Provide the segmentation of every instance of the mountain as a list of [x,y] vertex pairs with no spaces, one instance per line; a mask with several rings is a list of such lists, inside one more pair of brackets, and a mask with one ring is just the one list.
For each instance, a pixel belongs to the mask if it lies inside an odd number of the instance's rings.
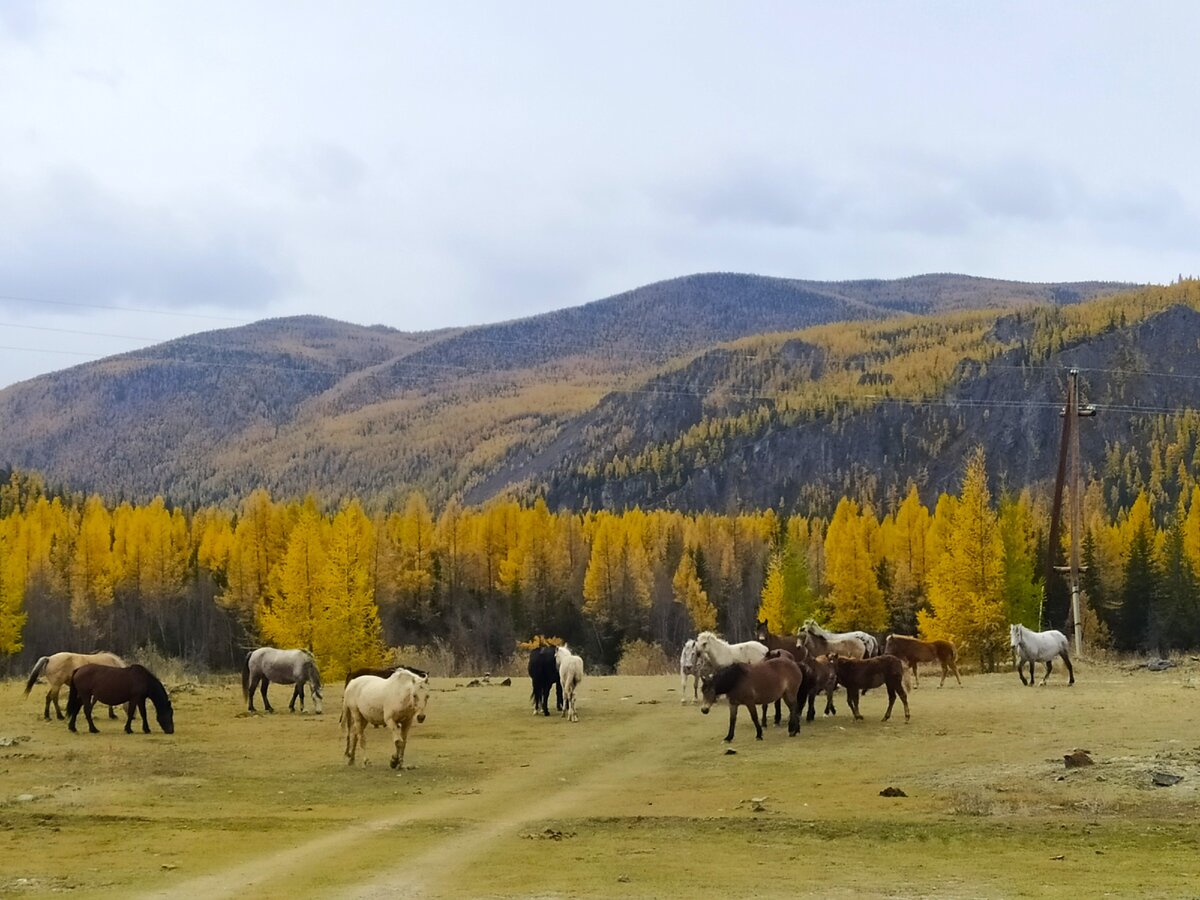
[[[913,313],[954,318],[979,314],[979,309],[1043,304],[1054,310],[1129,288],[1112,283],[1028,284],[952,275],[928,275],[891,281],[815,282],[732,274],[705,274],[658,283],[581,306],[502,324],[415,334],[307,317],[274,320],[196,335],[33,379],[0,391],[0,463],[34,470],[75,489],[143,500],[159,492],[178,502],[232,502],[260,485],[281,496],[311,492],[330,501],[352,493],[382,504],[418,486],[437,502],[456,492],[476,502],[515,486],[520,490],[572,502],[723,502],[733,497],[725,476],[706,469],[691,492],[655,491],[614,475],[609,494],[597,493],[590,481],[618,453],[636,454],[671,441],[716,413],[743,416],[759,403],[721,403],[769,375],[784,389],[796,377],[820,384],[828,352],[798,331],[847,323],[907,322]],[[762,368],[745,364],[761,352]]]

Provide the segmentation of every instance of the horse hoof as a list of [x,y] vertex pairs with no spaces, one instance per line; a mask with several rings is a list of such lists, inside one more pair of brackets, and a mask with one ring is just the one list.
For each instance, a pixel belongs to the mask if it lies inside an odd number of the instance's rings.
[[399,760],[394,758],[390,760],[390,768],[397,769],[399,765]]

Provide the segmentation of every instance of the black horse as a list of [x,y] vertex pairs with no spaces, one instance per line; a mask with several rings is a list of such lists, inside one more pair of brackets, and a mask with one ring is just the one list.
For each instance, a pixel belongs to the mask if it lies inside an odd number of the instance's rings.
[[540,710],[545,715],[549,717],[548,702],[551,685],[556,689],[556,708],[561,711],[563,707],[563,692],[559,676],[554,645],[543,645],[530,652],[528,671],[532,684],[531,698],[535,714]]
[[135,707],[140,712],[143,732],[150,733],[146,712],[147,697],[153,702],[158,723],[165,733],[173,734],[173,710],[167,691],[161,682],[143,666],[135,664],[125,668],[88,664],[75,669],[71,677],[67,709],[69,730],[75,732],[78,713],[83,709],[91,733],[98,733],[92,717],[92,710],[97,701],[112,706],[125,704],[127,715],[124,732],[131,733]]

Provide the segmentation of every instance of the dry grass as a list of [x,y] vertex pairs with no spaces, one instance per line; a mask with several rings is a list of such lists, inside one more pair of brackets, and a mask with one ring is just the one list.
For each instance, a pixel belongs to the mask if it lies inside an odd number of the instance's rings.
[[[866,721],[819,719],[793,740],[774,727],[757,743],[744,713],[730,756],[721,741],[728,717],[680,705],[675,677],[589,677],[580,689],[580,723],[530,715],[526,681],[467,690],[463,680],[437,679],[426,723],[415,726],[405,759],[415,767],[398,776],[388,769],[385,731],[368,734],[367,768],[345,767],[337,721],[339,687],[327,686],[326,715],[246,716],[233,679],[176,694],[176,735],[125,735],[103,718],[100,735],[70,735],[60,722],[42,723],[38,695],[23,699],[18,681],[0,683],[0,738],[28,738],[0,748],[0,894],[37,895],[64,890],[81,897],[312,897],[345,896],[524,897],[797,896],[1087,896],[1109,891],[1125,896],[1187,896],[1200,878],[1195,811],[1200,785],[1200,709],[1185,684],[1199,675],[1195,662],[1160,674],[1081,663],[1072,689],[1056,677],[1047,688],[1022,688],[1014,674],[975,676],[938,691],[932,678],[912,694],[913,724],[880,723],[885,698],[872,691],[861,702]],[[1067,772],[1061,755],[1079,746],[1090,750],[1097,765]],[[1174,788],[1152,787],[1153,770],[1184,775]],[[905,799],[878,796],[889,784],[905,790]]]

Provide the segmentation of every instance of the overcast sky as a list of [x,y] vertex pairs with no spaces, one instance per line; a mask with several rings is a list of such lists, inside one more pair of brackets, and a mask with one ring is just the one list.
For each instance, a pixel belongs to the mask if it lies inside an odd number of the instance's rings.
[[660,279],[715,270],[822,279],[900,276],[941,270],[1036,281],[1096,279],[1162,283],[1200,271],[1196,253],[1200,222],[1200,85],[1195,50],[1200,3],[1076,3],[549,3],[0,2],[0,385],[180,335],[267,317],[310,313],[410,330],[502,320],[578,304]]

